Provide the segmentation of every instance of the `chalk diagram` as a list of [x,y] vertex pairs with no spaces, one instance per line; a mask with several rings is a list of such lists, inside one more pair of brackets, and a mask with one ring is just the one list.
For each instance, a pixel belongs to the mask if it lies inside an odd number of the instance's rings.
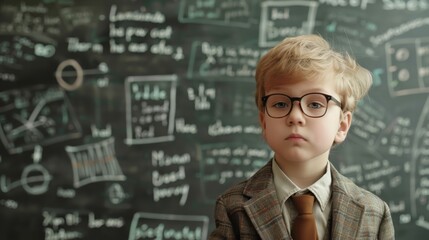
[[26,166],[22,172],[20,180],[12,182],[5,176],[3,174],[0,179],[0,184],[2,192],[8,192],[11,190],[20,186],[28,193],[32,195],[39,195],[44,193],[48,190],[49,184],[52,178],[48,171],[43,166],[38,163],[33,163],[33,164]]
[[385,45],[387,68],[388,85],[391,96],[400,96],[421,93],[429,93],[429,38],[417,38],[415,39],[401,39],[389,42]]
[[[389,92],[392,97],[429,93],[429,38],[418,38],[414,39],[403,39],[393,40],[385,45],[387,70],[387,76]],[[412,217],[416,219],[415,224],[421,228],[429,229],[429,215],[426,213],[429,208],[429,111],[429,98],[427,98],[417,119],[417,123],[414,130],[410,153],[411,157],[410,166],[410,207]]]
[[411,212],[413,216],[418,216],[417,225],[427,229],[429,229],[429,215],[426,213],[429,206],[429,136],[429,97],[423,106],[421,115],[419,117],[413,142],[413,147],[411,156],[411,184],[410,188]]
[[1,141],[10,154],[14,154],[22,152],[26,150],[33,149],[35,145],[47,145],[79,137],[81,136],[81,127],[75,116],[71,106],[63,90],[57,87],[36,86],[31,88],[0,92],[0,137]]
[[267,1],[261,3],[261,18],[259,26],[259,46],[264,47],[271,47],[273,46],[286,37],[295,36],[305,34],[309,34],[313,32],[318,5],[318,2],[300,1]]
[[173,75],[161,75],[159,76],[136,76],[127,78],[125,84],[126,106],[126,115],[127,137],[124,142],[129,145],[174,141],[174,124],[176,109],[176,94],[177,76]]
[[94,143],[77,146],[66,146],[65,149],[72,163],[74,182],[74,187],[78,188],[87,184],[103,181],[124,181],[126,178],[121,169],[116,157],[116,154],[114,148],[114,138],[110,138]]
[[48,190],[50,181],[52,180],[52,176],[49,174],[48,170],[39,163],[41,156],[42,148],[36,144],[33,156],[33,163],[25,167],[22,172],[20,180],[12,182],[4,175],[0,175],[0,188],[2,192],[8,192],[11,190],[20,186],[28,193],[32,195],[39,195],[44,193]]
[[[55,74],[56,79],[59,85],[64,89],[68,91],[72,91],[78,89],[82,85],[85,75],[92,75],[105,74],[109,72],[109,69],[106,63],[100,63],[97,69],[83,69],[77,61],[73,59],[67,59],[60,63],[57,68]],[[68,81],[64,78],[70,78]],[[71,68],[74,70],[69,70]]]

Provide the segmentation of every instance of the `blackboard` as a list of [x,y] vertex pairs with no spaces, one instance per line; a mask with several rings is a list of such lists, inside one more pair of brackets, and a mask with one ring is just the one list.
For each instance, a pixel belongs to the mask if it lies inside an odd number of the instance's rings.
[[333,149],[331,160],[340,172],[387,201],[391,209],[398,239],[421,239],[429,233],[429,11],[429,0],[330,0],[308,1],[206,0],[101,1],[55,0],[30,1],[1,0],[0,6],[0,235],[5,239],[205,239],[214,226],[213,213],[215,198],[229,186],[250,176],[273,156],[261,137],[254,100],[254,70],[260,56],[283,38],[302,34],[313,33],[323,35],[338,51],[348,51],[373,73],[374,83],[369,94],[358,106],[347,142]]

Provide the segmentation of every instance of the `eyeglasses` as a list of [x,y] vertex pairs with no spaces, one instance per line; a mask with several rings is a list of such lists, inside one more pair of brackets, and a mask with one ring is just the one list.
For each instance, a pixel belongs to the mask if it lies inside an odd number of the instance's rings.
[[302,112],[308,117],[317,118],[323,117],[326,113],[328,108],[328,103],[332,100],[335,104],[341,108],[341,103],[336,99],[333,96],[321,93],[310,93],[306,94],[301,97],[291,97],[284,94],[277,93],[261,97],[265,108],[268,115],[273,118],[281,118],[289,115],[292,110],[294,101],[298,101]]

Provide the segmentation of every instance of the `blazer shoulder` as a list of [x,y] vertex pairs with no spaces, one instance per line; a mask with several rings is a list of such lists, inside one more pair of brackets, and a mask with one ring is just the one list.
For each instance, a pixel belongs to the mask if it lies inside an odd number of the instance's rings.
[[244,195],[243,192],[244,189],[246,184],[247,184],[248,180],[246,180],[234,185],[229,188],[223,193],[217,197],[216,204],[216,210],[215,212],[217,213],[222,209],[221,211],[226,211],[226,213],[230,216],[236,213],[240,213],[244,212],[244,210],[243,206],[245,202],[249,200],[249,198]]
[[334,175],[336,179],[336,184],[334,184],[334,188],[338,191],[340,191],[352,198],[356,202],[361,205],[368,207],[372,206],[378,209],[386,210],[387,203],[375,194],[369,191],[358,185],[348,178],[337,172]]
[[243,195],[243,192],[249,180],[245,180],[231,186],[218,197],[221,198],[228,198],[233,197],[239,195]]
[[[350,239],[356,239],[358,235],[362,239],[394,239],[394,226],[388,204],[375,194],[357,185],[353,181],[339,173],[333,168],[332,172],[333,182],[333,199],[334,217],[337,224],[335,228],[335,236],[345,236],[344,234],[350,234]],[[355,228],[354,226],[359,226],[359,228]]]

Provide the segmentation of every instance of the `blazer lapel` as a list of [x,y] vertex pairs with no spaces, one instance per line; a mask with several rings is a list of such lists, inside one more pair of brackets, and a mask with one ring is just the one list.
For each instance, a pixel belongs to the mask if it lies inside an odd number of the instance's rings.
[[343,178],[331,164],[331,169],[333,181],[332,190],[332,199],[331,234],[331,239],[336,240],[352,239],[356,239],[359,232],[360,225],[363,215],[365,206],[360,205],[353,200],[353,193],[349,193]]
[[250,178],[243,192],[246,195],[250,198],[245,204],[244,208],[259,235],[263,239],[291,239],[286,229],[286,226],[282,214],[281,209],[274,186],[272,170],[272,161],[269,161],[268,163]]
[[278,201],[276,193],[273,189],[267,189],[267,191],[263,191],[249,200],[244,206],[245,209],[255,228],[262,239],[291,239],[287,231],[286,232],[286,227]]

